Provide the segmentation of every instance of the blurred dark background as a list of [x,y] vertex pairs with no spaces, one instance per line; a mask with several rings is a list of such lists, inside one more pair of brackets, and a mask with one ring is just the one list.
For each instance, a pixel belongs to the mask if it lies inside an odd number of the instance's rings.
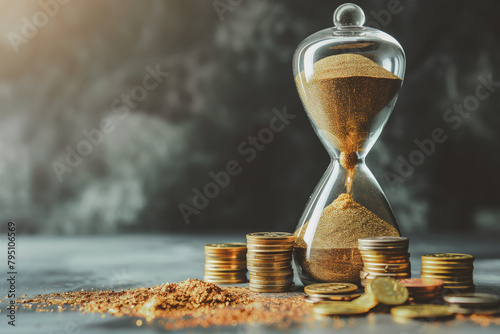
[[[0,1],[1,56],[0,69],[0,221],[16,220],[24,233],[88,234],[117,232],[271,230],[293,230],[312,192],[330,160],[310,125],[296,92],[290,63],[296,46],[308,35],[332,25],[332,13],[341,1],[191,0],[122,1],[102,0],[73,1]],[[366,160],[390,200],[403,232],[434,230],[500,230],[499,130],[500,126],[500,38],[499,1],[356,1],[364,9],[368,23],[399,39],[407,54],[407,72],[399,100],[384,132]],[[230,160],[238,160],[241,172],[191,215],[187,224],[178,207],[181,203],[193,207],[194,188],[201,190],[213,179],[209,173],[223,171]],[[396,182],[387,180],[388,173],[397,173],[400,156],[407,160],[417,147],[414,141],[429,138],[436,127],[445,130],[448,139],[408,175]],[[276,110],[284,111],[297,116],[248,162],[237,148],[268,125]],[[67,164],[68,147],[88,154],[73,161],[73,168]],[[134,93],[128,111],[115,101]],[[111,120],[103,137],[95,134],[104,119]],[[93,133],[95,144],[86,145],[84,132]],[[154,77],[150,73],[155,72],[159,84],[153,89]],[[467,106],[461,114],[452,109]],[[148,87],[143,80],[149,74]]]

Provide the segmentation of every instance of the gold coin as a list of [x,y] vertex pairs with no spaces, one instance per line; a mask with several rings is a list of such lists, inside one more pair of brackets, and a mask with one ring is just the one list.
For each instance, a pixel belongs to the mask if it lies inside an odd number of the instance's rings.
[[249,245],[248,248],[248,253],[252,255],[255,254],[262,254],[278,252],[282,252],[287,251],[291,253],[293,249],[293,246],[277,245],[279,246],[259,246]]
[[471,292],[475,290],[475,286],[473,283],[472,285],[456,286],[448,286],[446,285],[442,288],[454,291],[455,290],[459,290],[463,292]]
[[[268,271],[264,272],[251,272],[252,275],[263,277],[284,276],[283,275],[284,271]],[[293,271],[291,270],[289,272],[287,271],[284,273],[293,273]]]
[[254,278],[250,278],[249,281],[250,283],[260,285],[288,285],[292,283],[293,283],[293,277],[288,279],[282,280],[255,280]]
[[291,263],[287,262],[288,263],[247,263],[247,269],[253,269],[258,271],[259,270],[265,271],[266,270],[283,270],[287,269],[292,268],[292,267]]
[[313,306],[313,312],[317,314],[326,315],[354,315],[368,313],[369,309],[363,306],[359,305],[354,305],[349,302],[326,301],[318,303]]
[[245,283],[249,282],[245,279],[233,280],[215,280],[204,278],[204,281],[216,284],[238,284]]
[[246,265],[215,265],[205,264],[205,270],[214,271],[239,271],[243,270],[246,271],[247,269]]
[[365,264],[371,265],[374,264],[382,264],[399,265],[410,264],[409,259],[403,259],[397,260],[389,259],[375,260],[371,260],[363,259],[362,263]]
[[411,274],[408,270],[408,272],[396,273],[382,273],[376,272],[360,271],[360,278],[365,279],[374,279],[378,277],[397,278],[410,278],[408,277],[412,275]]
[[357,285],[349,283],[318,283],[314,284],[308,285],[304,288],[304,292],[308,294],[343,294],[356,291],[359,287]]
[[250,286],[249,289],[254,292],[261,293],[278,293],[289,292],[292,290],[293,286],[294,285],[289,285],[291,286],[277,287],[270,287],[262,288],[254,287]]
[[217,255],[211,254],[206,254],[205,252],[205,260],[216,261],[245,261],[247,256],[246,252],[240,252],[242,253],[226,254],[228,253],[222,254],[215,254]]
[[364,266],[362,268],[364,272],[373,273],[408,273],[411,271],[410,267],[404,268],[396,268],[382,267],[376,268]]
[[215,250],[226,249],[224,250],[231,249],[244,251],[246,248],[246,243],[211,243],[213,244],[209,244],[205,245],[205,250]]
[[258,280],[274,280],[287,279],[291,277],[293,277],[293,270],[289,270],[291,271],[282,271],[280,275],[271,276],[261,275],[263,273],[257,272],[250,272],[250,277],[252,277]]
[[309,303],[313,303],[313,304],[326,301],[350,301],[358,297],[360,295],[358,294],[352,297],[347,295],[332,295],[332,297],[324,297],[309,295],[306,296],[304,300]]
[[402,245],[392,245],[390,246],[359,246],[358,248],[360,252],[370,253],[371,252],[392,253],[396,253],[401,252],[403,253],[408,252],[408,246]]
[[217,266],[219,265],[222,266],[230,265],[231,266],[235,265],[246,266],[247,261],[220,261],[206,260],[205,263],[206,265]]
[[264,263],[265,264],[270,264],[277,263],[275,264],[286,263],[291,263],[291,259],[281,259],[271,260],[255,259],[249,258],[248,260],[247,258],[247,263],[260,264]]
[[444,296],[444,300],[448,303],[452,304],[456,304],[465,307],[471,308],[500,307],[500,297],[496,295],[492,294],[482,293],[464,293],[460,294],[453,294]]
[[247,267],[248,271],[253,274],[263,274],[273,272],[285,273],[289,273],[293,272],[293,268],[290,266],[291,267],[275,268],[261,268]]
[[391,278],[385,277],[377,277],[368,284],[367,288],[367,292],[373,294],[374,297],[380,302],[387,305],[399,305],[405,303],[409,297],[409,293],[407,288],[403,284],[396,280]]
[[423,272],[429,273],[444,274],[448,274],[469,275],[473,274],[473,270],[471,269],[457,269],[459,270],[453,269],[433,269],[426,267],[422,267],[421,270]]
[[293,233],[283,232],[253,232],[255,233],[250,233],[246,235],[247,239],[258,240],[283,240],[287,241],[289,240],[293,240],[295,237]]
[[349,294],[308,294],[307,296],[316,302],[323,301],[351,301],[361,296],[361,294],[359,293],[351,293]]
[[433,262],[449,262],[447,261],[454,262],[473,262],[475,258],[472,255],[456,253],[441,253],[439,254],[427,254],[422,256],[422,262],[428,261]]
[[365,262],[370,262],[368,261],[375,262],[383,262],[396,261],[409,262],[410,257],[409,255],[399,256],[390,256],[370,255],[362,255],[362,261]]
[[268,283],[264,284],[252,282],[250,280],[249,285],[249,287],[255,289],[262,289],[260,290],[272,289],[276,290],[277,289],[289,289],[293,286],[293,282],[291,283],[280,284],[278,283],[274,284],[272,283]]
[[403,268],[407,268],[411,266],[410,262],[398,263],[387,263],[383,262],[369,263],[370,262],[362,264],[367,267],[378,268]]
[[258,270],[263,269],[272,269],[287,268],[291,268],[292,266],[290,262],[272,263],[260,263],[248,262],[247,264],[247,268],[250,269],[254,269]]
[[462,268],[465,269],[470,269],[474,268],[474,262],[465,263],[463,262],[457,262],[459,263],[451,262],[437,262],[423,261],[422,264],[423,267],[437,268],[444,269],[458,269]]
[[473,279],[473,275],[471,274],[464,276],[460,276],[445,274],[440,274],[424,272],[421,272],[421,277],[441,279],[445,281],[472,281]]
[[356,305],[360,305],[370,309],[374,307],[378,304],[378,300],[374,297],[374,295],[370,293],[365,293],[367,294],[364,294],[358,298],[352,301],[351,304]]
[[285,259],[291,259],[292,257],[292,253],[288,251],[284,252],[280,252],[266,253],[258,253],[250,252],[252,253],[247,253],[246,257],[249,258],[259,260],[275,260],[284,258]]
[[408,254],[408,251],[403,249],[384,249],[378,250],[374,249],[370,250],[361,249],[360,247],[359,251],[362,256],[367,255],[391,256],[404,256]]
[[408,244],[409,243],[409,239],[405,237],[401,237],[383,236],[376,236],[378,237],[373,237],[359,238],[358,241],[359,244],[371,244],[390,243],[404,243]]
[[431,318],[450,317],[454,315],[449,306],[430,304],[420,304],[418,305],[399,306],[391,309],[391,314],[395,316],[409,318]]
[[215,280],[228,280],[237,279],[246,278],[246,273],[241,273],[237,275],[217,275],[209,272],[205,272],[204,275],[204,277],[209,278]]

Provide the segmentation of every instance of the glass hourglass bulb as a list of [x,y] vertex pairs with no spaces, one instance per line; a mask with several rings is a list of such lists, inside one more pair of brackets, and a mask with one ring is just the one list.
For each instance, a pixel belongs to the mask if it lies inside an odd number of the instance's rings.
[[304,283],[337,281],[359,283],[361,263],[357,242],[358,238],[377,236],[399,236],[399,229],[389,204],[376,180],[364,163],[364,159],[383,129],[397,100],[397,95],[402,84],[405,66],[405,56],[402,48],[394,38],[378,30],[364,26],[365,16],[361,8],[353,4],[345,4],[338,7],[333,16],[335,27],[324,29],[306,38],[298,47],[294,56],[293,67],[296,85],[305,109],[317,134],[332,158],[332,162],[320,181],[309,201],[297,228],[294,255],[301,279]]

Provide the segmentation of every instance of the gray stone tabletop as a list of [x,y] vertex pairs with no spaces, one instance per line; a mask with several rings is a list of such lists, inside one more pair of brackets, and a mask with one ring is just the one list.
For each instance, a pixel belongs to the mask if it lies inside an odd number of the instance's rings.
[[[67,237],[45,236],[18,236],[17,276],[16,286],[17,294],[33,295],[67,291],[98,289],[122,289],[153,286],[159,284],[203,277],[204,244],[215,242],[244,241],[244,234],[210,235],[184,235],[136,235]],[[40,313],[30,309],[19,308],[16,314],[16,327],[9,326],[5,301],[0,304],[0,333],[42,334],[83,333],[157,333],[165,330],[153,321],[138,327],[134,318],[106,316],[99,314],[84,314],[74,311]],[[420,259],[421,254],[436,252],[462,252],[476,256],[474,278],[478,291],[500,293],[500,239],[498,235],[463,234],[443,235],[409,235],[413,277],[419,277]],[[416,321],[405,324],[396,324],[388,313],[350,319],[340,332],[390,333],[499,333],[500,326],[482,327],[472,322],[453,320],[442,322],[424,322]],[[212,327],[207,329],[197,328],[184,331],[190,333],[272,333],[280,331],[272,327],[241,325],[236,327],[222,328]],[[0,296],[5,297],[9,288],[6,263],[7,244],[5,235],[0,235],[0,260],[1,265]],[[333,331],[333,324],[319,320],[317,323],[297,324],[286,332],[301,333],[325,333]],[[296,285],[301,282],[296,278]]]

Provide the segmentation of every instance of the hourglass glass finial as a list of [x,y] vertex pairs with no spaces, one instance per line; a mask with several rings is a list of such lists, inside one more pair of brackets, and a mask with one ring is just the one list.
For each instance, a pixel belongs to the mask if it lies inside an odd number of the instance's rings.
[[335,11],[333,15],[333,20],[334,24],[338,27],[347,26],[362,26],[365,22],[365,15],[363,11],[360,7],[355,4],[351,3],[346,3],[339,6]]

